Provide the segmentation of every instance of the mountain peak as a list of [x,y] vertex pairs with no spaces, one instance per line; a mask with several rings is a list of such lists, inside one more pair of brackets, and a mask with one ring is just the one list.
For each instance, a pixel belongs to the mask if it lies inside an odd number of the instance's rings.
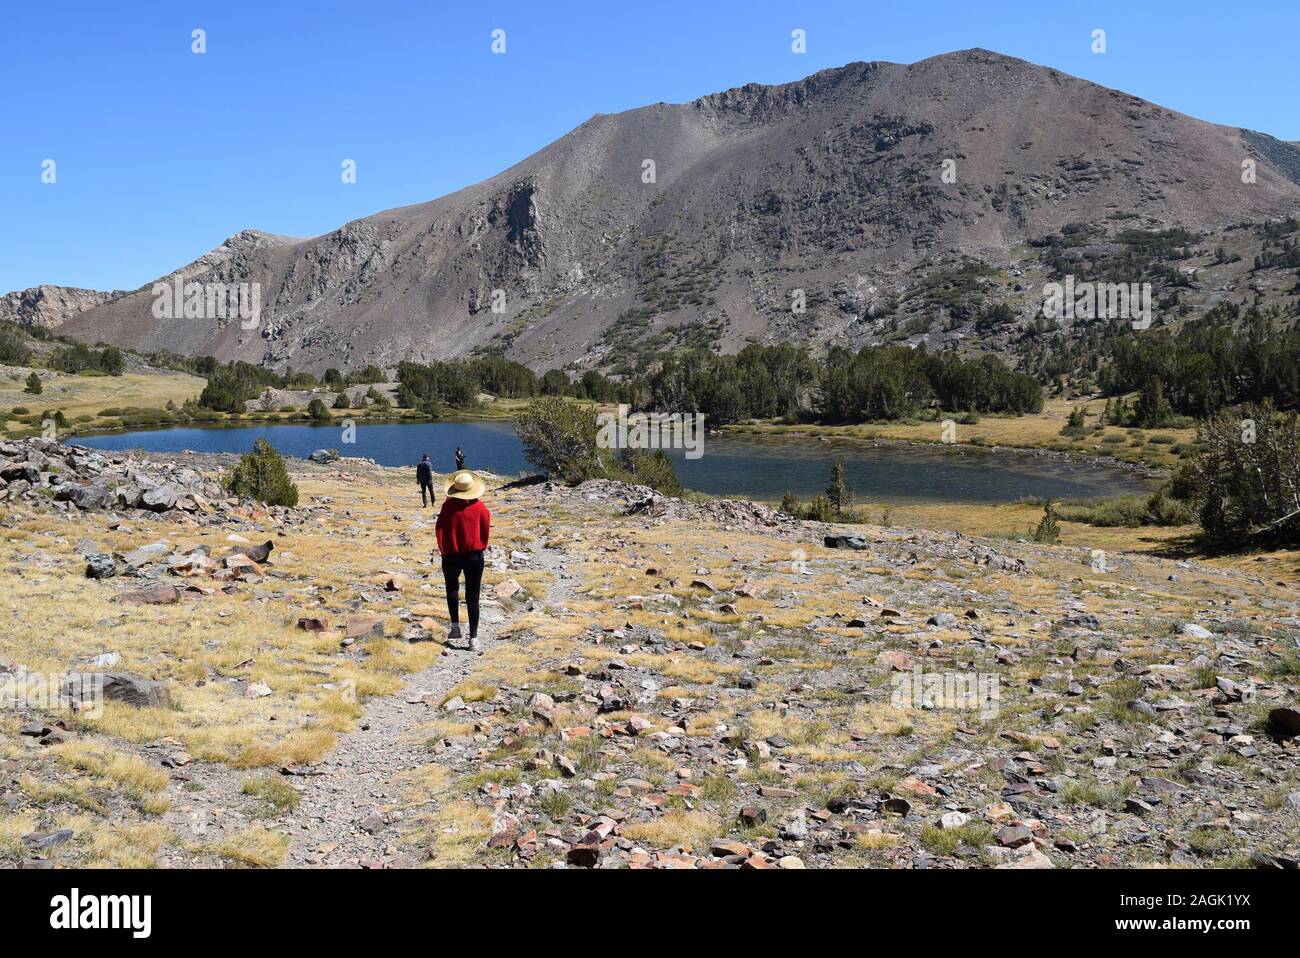
[[[1093,224],[1099,236],[1124,226],[1200,230],[1295,213],[1300,207],[1300,153],[1293,144],[1194,119],[1098,85],[983,48],[968,48],[913,63],[853,62],[779,85],[747,84],[680,104],[663,103],[593,118],[495,177],[435,200],[362,218],[321,236],[301,240],[245,229],[180,271],[187,278],[262,285],[262,322],[256,330],[152,317],[147,289],[103,303],[68,322],[67,333],[147,350],[164,349],[308,370],[488,353],[505,355],[542,369],[573,365],[610,365],[642,343],[706,342],[731,350],[749,341],[860,345],[897,334],[899,321],[927,331],[937,318],[958,343],[964,318],[955,302],[930,303],[917,289],[934,270],[977,259],[1011,275],[1013,251],[1058,232],[1067,224]],[[806,291],[807,315],[791,316],[788,296],[795,287]],[[1257,159],[1257,183],[1240,184],[1242,156]]]

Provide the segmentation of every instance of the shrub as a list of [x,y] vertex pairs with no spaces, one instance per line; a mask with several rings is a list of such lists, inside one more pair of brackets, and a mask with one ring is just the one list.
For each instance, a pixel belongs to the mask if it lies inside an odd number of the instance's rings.
[[0,325],[0,364],[4,364],[16,366],[26,366],[30,364],[31,358],[31,351],[27,346],[23,334],[17,329],[8,324]]
[[1084,407],[1076,406],[1071,411],[1067,418],[1066,425],[1061,429],[1061,434],[1066,436],[1075,437],[1083,435],[1085,432],[1086,413]]
[[1173,526],[1194,523],[1197,517],[1195,509],[1192,504],[1174,496],[1170,484],[1166,484],[1149,498],[1147,505],[1148,518],[1156,525],[1165,526]]
[[123,354],[117,347],[108,346],[100,350],[93,349],[81,343],[77,343],[66,346],[57,347],[49,356],[47,362],[49,368],[67,373],[79,373],[91,370],[104,374],[117,376],[122,374],[125,363]]
[[618,467],[611,477],[620,478],[619,473],[625,473],[628,481],[649,486],[666,495],[679,495],[682,489],[671,462],[663,450],[652,451],[636,449],[622,451],[618,459]]
[[1066,521],[1078,522],[1100,527],[1126,527],[1133,528],[1143,525],[1147,511],[1147,500],[1140,495],[1117,497],[1095,502],[1079,502],[1062,504],[1054,510],[1057,517]]
[[308,415],[314,421],[329,421],[332,417],[328,409],[319,397],[315,397],[310,400],[307,409]]
[[834,521],[837,517],[833,504],[825,495],[819,494],[812,498],[802,512],[802,518],[814,521],[829,522]]
[[27,378],[24,392],[37,396],[43,392],[43,387],[40,376],[33,370]]
[[611,456],[612,452],[599,450],[596,443],[597,427],[593,408],[569,403],[558,397],[543,397],[532,401],[515,420],[515,430],[523,445],[525,460],[545,472],[573,485],[605,474],[605,458]]
[[1295,413],[1278,414],[1270,400],[1262,404],[1249,404],[1239,413],[1224,411],[1205,421],[1198,432],[1199,454],[1192,460],[1186,473],[1175,480],[1191,488],[1189,497],[1199,503],[1200,521],[1208,540],[1222,546],[1240,547],[1246,540],[1275,542],[1280,545],[1300,545],[1300,424]]
[[515,430],[523,445],[526,460],[546,473],[560,478],[572,485],[594,478],[604,478],[645,484],[671,496],[682,491],[670,461],[662,450],[625,449],[620,451],[601,448],[597,443],[598,430],[593,406],[572,404],[559,397],[535,398],[515,420]]
[[255,500],[272,505],[295,506],[299,496],[298,488],[289,479],[282,457],[265,439],[260,438],[255,441],[253,450],[242,457],[240,461],[223,480],[223,487],[234,495]]
[[1053,504],[1049,500],[1044,507],[1044,514],[1032,535],[1033,541],[1048,544],[1054,544],[1059,541],[1060,533],[1060,528],[1055,515]]
[[370,364],[362,368],[351,372],[346,376],[347,385],[374,383],[387,383],[388,379],[383,370],[374,364]]

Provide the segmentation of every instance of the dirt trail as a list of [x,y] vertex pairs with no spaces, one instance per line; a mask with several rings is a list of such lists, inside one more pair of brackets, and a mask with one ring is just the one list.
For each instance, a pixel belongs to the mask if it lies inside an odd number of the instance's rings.
[[[300,801],[291,811],[265,819],[265,825],[290,837],[283,867],[385,867],[418,865],[425,860],[419,849],[402,845],[396,840],[401,822],[422,810],[422,806],[404,808],[410,797],[403,794],[401,776],[430,763],[430,749],[420,727],[440,714],[436,703],[474,670],[480,656],[460,648],[450,650],[432,666],[411,676],[401,692],[368,700],[355,730],[341,735],[335,748],[302,776],[283,776],[299,789]],[[254,774],[214,763],[193,764],[183,773],[200,786],[163,816],[166,823],[192,842],[210,843],[250,825],[246,810],[257,802],[241,790]],[[537,604],[560,604],[573,592],[572,580],[561,576],[562,557],[541,547],[540,541],[533,543],[531,567],[551,573],[553,584]],[[509,615],[490,622],[488,605],[479,629],[485,656],[501,641],[495,637],[511,619]],[[175,864],[194,864],[178,852]]]

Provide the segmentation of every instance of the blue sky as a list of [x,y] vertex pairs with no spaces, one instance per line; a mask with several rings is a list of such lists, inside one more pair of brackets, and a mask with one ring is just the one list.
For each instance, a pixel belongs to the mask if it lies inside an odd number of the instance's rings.
[[[1016,0],[863,0],[824,2],[490,2],[483,0],[270,0],[74,2],[8,4],[0,15],[0,292],[46,283],[97,288],[134,288],[199,256],[242,227],[309,237],[382,209],[429,200],[501,171],[590,117],[659,101],[677,102],[748,82],[781,83],[854,60],[910,61],[977,45],[1042,63],[1208,120],[1300,139],[1294,43],[1300,32],[1300,6],[1289,0],[1242,5],[1206,0]],[[807,31],[807,53],[792,54],[790,34],[795,27]],[[207,53],[191,53],[191,32],[206,30]],[[1091,32],[1106,30],[1107,53],[1091,53]],[[357,183],[340,182],[344,159],[357,161]],[[506,30],[506,54],[491,53],[491,32]],[[55,183],[42,184],[42,162],[55,160]]]

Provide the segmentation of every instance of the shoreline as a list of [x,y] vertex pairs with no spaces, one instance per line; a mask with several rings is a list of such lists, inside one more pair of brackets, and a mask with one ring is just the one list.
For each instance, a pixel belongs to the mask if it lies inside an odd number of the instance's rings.
[[[205,429],[230,429],[285,425],[333,427],[345,416],[329,421],[314,420],[307,416],[290,418],[225,420],[217,421],[186,420],[161,424],[65,430],[64,435],[69,438],[80,438],[142,432],[155,432],[182,428]],[[509,418],[508,414],[477,414],[458,411],[448,416],[403,416],[363,417],[357,422],[374,425],[410,425],[450,422],[500,421]]]
[[[953,456],[960,458],[984,455],[1011,467],[1027,454],[1062,464],[1106,470],[1114,475],[1140,480],[1149,486],[1140,490],[1118,490],[1094,496],[1064,497],[1060,501],[1094,502],[1130,495],[1146,495],[1154,492],[1161,477],[1148,467],[1104,457],[1087,457],[1058,451],[963,443],[947,444],[888,439],[865,439],[861,437],[840,437],[857,445],[868,444],[870,448],[914,448],[919,455]],[[891,497],[873,494],[870,500],[894,508],[925,508],[940,506],[984,508],[1023,505],[1023,498],[975,502],[963,498]],[[734,499],[772,505],[780,501],[780,496],[734,489],[710,491],[691,487],[688,478],[683,480],[683,494],[697,501]],[[194,457],[237,457],[240,453],[197,450],[151,450],[141,446],[111,450],[119,454],[137,454],[149,457],[173,455],[178,452]],[[255,428],[260,425],[312,425],[308,423],[237,423],[233,422],[192,427],[220,429]],[[382,469],[401,469],[402,463],[384,464],[368,456],[341,456],[338,461],[369,464]],[[805,434],[791,433],[767,438],[774,444],[790,442],[808,443],[818,438]],[[492,418],[461,416],[427,421],[431,423],[467,423],[500,421]],[[111,451],[77,442],[91,434],[61,437],[61,442],[105,452]],[[128,432],[158,432],[187,427],[164,426],[147,429],[114,431],[118,435]],[[303,463],[315,462],[307,456],[280,450],[284,458]],[[518,472],[502,472],[498,475],[520,477],[538,474],[526,467]],[[390,420],[379,424],[416,424]],[[828,438],[826,444],[836,441]]]
[[793,438],[831,443],[844,442],[891,448],[905,447],[976,450],[999,454],[1012,454],[1037,458],[1050,458],[1067,463],[1102,466],[1134,474],[1146,479],[1166,480],[1172,475],[1171,471],[1121,459],[1107,455],[1094,455],[1066,450],[1051,449],[1039,446],[1021,446],[964,442],[944,443],[889,437],[871,437],[832,434],[828,435],[797,431],[798,427],[790,427],[792,431],[751,431],[724,426],[721,431],[724,435],[741,436],[752,439],[773,438]]

